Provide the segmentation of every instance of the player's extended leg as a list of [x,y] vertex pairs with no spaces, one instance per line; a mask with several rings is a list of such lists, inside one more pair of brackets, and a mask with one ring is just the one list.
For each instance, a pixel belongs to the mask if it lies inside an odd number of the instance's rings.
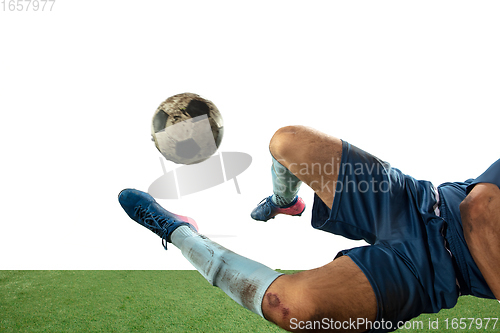
[[361,326],[346,326],[345,322],[357,322],[358,318],[363,318],[373,321],[377,313],[375,295],[369,282],[359,268],[347,257],[342,257],[329,264],[317,269],[292,275],[282,275],[266,266],[232,252],[196,232],[190,224],[189,219],[169,212],[163,208],[150,196],[146,193],[135,190],[128,189],[121,192],[119,196],[120,204],[132,219],[156,233],[166,242],[170,242],[180,249],[182,253],[211,284],[220,288],[237,303],[288,330],[293,331],[308,329],[310,325],[322,324],[321,328],[334,328],[343,325],[342,330],[353,328],[357,331],[364,331]]
[[304,204],[297,195],[300,184],[303,182],[310,186],[329,208],[331,207],[335,193],[335,189],[342,152],[342,141],[338,139],[311,128],[303,126],[288,126],[279,129],[272,138],[269,145],[272,158],[273,196],[265,199],[254,210],[251,215],[256,220],[266,221],[278,214],[300,215],[304,208]]
[[159,205],[149,194],[133,189],[126,189],[120,192],[118,199],[121,205],[130,218],[152,231],[162,238],[163,244],[166,250],[168,242],[180,249],[183,255],[211,284],[220,288],[235,301],[246,308],[262,316],[261,302],[264,294],[268,287],[281,274],[266,266],[239,255],[223,247],[204,236],[197,233],[189,218],[171,213]]

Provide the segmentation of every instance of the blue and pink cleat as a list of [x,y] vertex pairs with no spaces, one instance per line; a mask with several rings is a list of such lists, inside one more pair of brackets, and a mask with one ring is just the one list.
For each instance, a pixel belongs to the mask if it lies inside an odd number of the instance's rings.
[[272,202],[272,196],[269,196],[261,201],[257,207],[251,212],[251,216],[254,220],[263,221],[267,221],[274,218],[277,214],[282,214],[294,216],[301,216],[301,215],[305,209],[305,204],[302,198],[296,196],[294,200],[288,205],[283,207],[278,206]]
[[133,189],[125,189],[120,192],[118,199],[121,205],[130,218],[152,231],[162,238],[162,243],[165,249],[167,249],[167,242],[170,242],[170,237],[174,230],[183,225],[188,226],[195,231],[197,231],[198,227],[195,221],[191,218],[175,214],[168,211],[158,204],[152,196],[147,193]]

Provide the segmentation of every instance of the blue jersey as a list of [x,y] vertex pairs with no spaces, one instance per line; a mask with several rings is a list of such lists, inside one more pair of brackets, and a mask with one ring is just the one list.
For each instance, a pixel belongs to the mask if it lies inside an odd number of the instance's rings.
[[497,185],[500,189],[500,159],[499,159],[488,168],[485,172],[475,179],[472,182],[467,188],[467,193],[469,193],[476,184],[481,183],[489,183]]
[[472,295],[488,298],[494,297],[468,250],[463,234],[459,205],[467,195],[467,188],[486,181],[500,185],[500,160],[477,179],[459,183],[445,183],[438,188],[440,201],[431,182],[415,179],[374,156],[343,140],[341,165],[333,203],[330,208],[315,194],[311,223],[314,228],[352,239],[363,239],[371,245],[341,251],[338,256],[346,255],[361,269],[370,282],[377,299],[377,321],[385,320],[393,324],[395,330],[398,323],[405,322],[423,313],[435,313],[455,305],[460,295]]

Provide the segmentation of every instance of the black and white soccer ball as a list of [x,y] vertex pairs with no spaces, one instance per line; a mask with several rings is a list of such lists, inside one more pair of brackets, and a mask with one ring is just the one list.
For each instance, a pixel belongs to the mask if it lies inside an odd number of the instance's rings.
[[201,162],[207,159],[215,153],[220,145],[223,135],[223,119],[221,114],[215,105],[210,101],[196,94],[190,93],[183,93],[177,95],[171,96],[160,105],[154,114],[151,127],[152,138],[157,148],[166,159],[181,164],[193,164]]

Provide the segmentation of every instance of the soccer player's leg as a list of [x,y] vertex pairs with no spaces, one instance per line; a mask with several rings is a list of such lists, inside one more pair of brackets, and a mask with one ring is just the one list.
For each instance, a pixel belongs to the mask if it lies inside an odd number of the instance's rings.
[[338,139],[311,128],[303,126],[288,126],[279,129],[272,138],[269,146],[272,157],[272,163],[273,195],[263,200],[252,212],[251,217],[257,220],[266,221],[279,214],[300,215],[305,208],[304,202],[297,194],[302,181],[310,186],[324,203],[330,207],[333,201],[338,173],[342,152],[342,141]]
[[[149,194],[136,190],[128,189],[122,191],[119,196],[119,202],[130,217],[162,238],[165,247],[168,242],[179,248],[182,253],[211,284],[218,287],[239,304],[286,329],[292,331],[301,330],[302,322],[324,320],[330,322],[361,318],[374,319],[377,313],[377,306],[374,293],[367,279],[359,268],[348,257],[340,258],[329,264],[317,269],[288,276],[277,272],[266,266],[237,254],[197,233],[189,218],[174,214],[164,209]],[[354,331],[364,331],[364,327],[358,328]]]
[[358,266],[348,256],[343,256],[320,268],[301,272],[291,275],[284,275],[276,279],[269,287],[262,302],[262,307],[265,318],[281,327],[289,331],[331,331],[362,332],[368,330],[372,327],[367,326],[369,322],[373,323],[376,319],[377,313],[377,301],[370,283]]
[[160,236],[166,249],[167,243],[171,243],[182,251],[183,255],[202,275],[211,284],[218,287],[239,304],[263,317],[261,305],[264,293],[272,282],[282,274],[277,272],[266,266],[239,255],[221,246],[202,235],[198,234],[189,218],[174,214],[161,207],[149,194],[133,189],[126,189],[121,191],[118,198],[121,205],[130,218]]

